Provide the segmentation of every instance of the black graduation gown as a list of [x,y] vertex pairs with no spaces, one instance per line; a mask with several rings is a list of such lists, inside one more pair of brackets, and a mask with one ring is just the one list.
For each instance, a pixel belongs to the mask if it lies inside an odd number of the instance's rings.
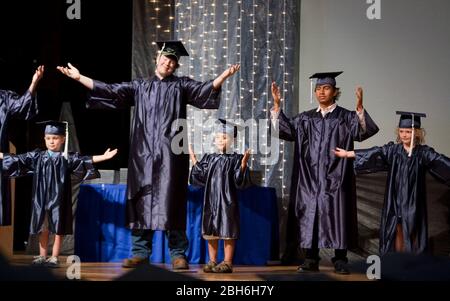
[[[332,151],[337,147],[353,150],[355,141],[362,141],[374,135],[379,129],[365,109],[364,112],[366,127],[366,132],[362,130],[357,113],[338,106],[324,117],[315,109],[301,113],[289,120],[281,111],[278,118],[279,124],[279,135],[281,139],[295,142],[294,158],[290,197],[295,206],[295,212],[298,222],[299,239],[300,247],[305,248],[317,247],[322,248],[344,249],[356,247],[357,241],[357,222],[355,178],[351,161],[336,157]],[[317,215],[318,237],[318,245],[312,245],[315,216]]]
[[[38,112],[37,102],[35,97],[27,90],[27,92],[21,96],[11,91],[0,90],[0,152],[9,152],[9,149],[7,133],[8,121],[12,118],[16,119],[29,120],[35,116]],[[2,172],[0,168],[0,226],[11,225],[11,208],[10,189],[7,179],[2,177]]]
[[207,236],[212,236],[221,239],[239,239],[240,222],[239,207],[237,196],[237,189],[245,188],[250,182],[249,177],[249,170],[247,167],[243,173],[241,170],[241,164],[243,155],[235,153],[231,154],[207,154],[191,168],[190,180],[191,184],[197,186],[205,187],[202,220],[202,235]]
[[[94,80],[94,88],[90,96],[88,107],[93,108],[108,108],[115,109],[129,106],[133,106],[134,117],[131,127],[132,131],[128,166],[127,193],[127,222],[130,228],[135,229],[170,230],[185,230],[186,224],[187,189],[189,172],[189,158],[187,148],[186,112],[188,104],[205,109],[218,109],[220,90],[214,91],[212,81],[204,82],[198,82],[186,77],[177,77],[173,75],[160,80],[155,76],[149,79],[140,79],[125,83],[115,84],[107,84]],[[171,145],[183,146],[185,153],[173,153]]]
[[27,153],[18,155],[4,154],[3,165],[3,171],[5,176],[16,177],[28,174],[33,174],[33,188],[32,211],[30,230],[30,234],[36,234],[41,232],[46,213],[48,213],[48,230],[52,233],[63,235],[72,234],[72,226],[73,222],[72,213],[72,192],[71,179],[80,181],[90,179],[99,178],[100,174],[94,167],[92,163],[92,157],[85,156],[81,156],[77,153],[70,153],[67,160],[59,153],[54,153],[51,157],[48,151],[35,150]]
[[380,254],[384,256],[387,252],[394,251],[396,226],[400,221],[402,225],[405,242],[405,251],[413,253],[422,253],[426,251],[428,246],[428,236],[426,194],[426,174],[427,170],[436,178],[450,186],[450,159],[436,152],[431,147],[424,145],[419,145],[414,148],[410,158],[403,145],[391,142],[383,146],[355,151],[355,157],[354,166],[357,173],[366,173],[387,170],[388,174],[380,227]]

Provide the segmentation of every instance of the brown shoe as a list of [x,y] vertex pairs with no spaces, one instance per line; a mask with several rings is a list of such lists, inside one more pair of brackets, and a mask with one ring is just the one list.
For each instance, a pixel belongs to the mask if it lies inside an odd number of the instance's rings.
[[178,257],[174,259],[172,263],[173,266],[173,270],[185,270],[189,269],[189,266],[187,260],[183,257]]
[[215,273],[232,273],[233,271],[231,263],[226,263],[224,261],[212,268],[212,272]]
[[217,266],[217,263],[213,261],[209,261],[203,268],[203,271],[206,273],[211,273],[213,272],[213,268]]
[[149,264],[149,259],[147,258],[139,257],[135,256],[131,258],[127,258],[123,260],[122,267],[127,268],[135,268],[141,265],[145,264]]

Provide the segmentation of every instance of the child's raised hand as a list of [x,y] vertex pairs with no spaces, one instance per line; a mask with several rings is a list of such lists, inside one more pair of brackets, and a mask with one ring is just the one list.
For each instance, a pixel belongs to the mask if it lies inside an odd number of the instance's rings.
[[105,152],[103,156],[104,156],[105,160],[111,159],[113,157],[117,154],[118,150],[119,149],[115,149],[111,151],[109,147]]
[[280,107],[281,95],[279,87],[277,86],[275,82],[272,82],[271,89],[272,95],[274,102],[274,107],[275,111],[278,111]]
[[189,152],[190,158],[195,166],[196,162],[197,164],[197,159],[194,152],[192,145],[189,145]]
[[243,169],[244,171],[247,166],[247,164],[251,154],[251,150],[249,149],[247,149],[244,154],[243,159],[242,157],[241,167],[242,171]]
[[32,78],[32,82],[34,83],[38,83],[43,76],[44,72],[44,65],[40,65],[36,70]]

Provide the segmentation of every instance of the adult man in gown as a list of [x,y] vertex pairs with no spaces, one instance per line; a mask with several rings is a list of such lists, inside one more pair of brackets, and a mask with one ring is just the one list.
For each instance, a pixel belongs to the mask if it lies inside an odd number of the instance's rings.
[[180,134],[180,127],[186,118],[187,104],[203,109],[218,109],[220,102],[219,96],[223,82],[239,70],[240,65],[234,65],[228,68],[216,79],[200,83],[187,77],[178,77],[173,74],[178,69],[180,56],[187,56],[188,54],[182,43],[177,41],[157,43],[161,50],[157,57],[155,74],[147,79],[140,79],[118,84],[106,84],[81,75],[77,69],[70,64],[66,67],[57,67],[61,72],[78,81],[89,89],[91,94],[88,106],[98,108],[117,108],[134,106],[134,117],[128,166],[127,209],[128,226],[132,229],[132,258],[124,259],[123,267],[135,267],[149,261],[154,230],[164,230],[168,238],[170,254],[174,269],[189,269],[185,253],[188,247],[188,242],[185,231],[186,223],[187,190],[189,169],[189,160],[187,146],[187,135],[182,142],[184,151],[180,153],[174,152],[172,145],[176,141],[175,137]]
[[349,273],[347,265],[347,249],[356,246],[357,238],[356,192],[352,161],[334,157],[333,150],[340,145],[344,145],[349,149],[353,150],[354,141],[362,141],[377,133],[378,128],[362,105],[362,89],[358,88],[356,94],[357,98],[356,111],[349,111],[337,105],[336,101],[340,93],[336,85],[335,77],[343,72],[316,73],[310,78],[316,78],[315,93],[319,105],[317,109],[303,112],[292,118],[287,118],[280,108],[280,91],[274,82],[272,86],[272,93],[274,100],[274,107],[271,112],[273,120],[278,119],[279,137],[285,140],[295,142],[294,162],[291,189],[291,198],[297,222],[298,230],[299,248],[306,248],[306,258],[304,263],[298,268],[298,272],[319,271],[319,248],[330,248],[335,249],[335,256],[332,260],[334,264],[336,273],[345,274]]

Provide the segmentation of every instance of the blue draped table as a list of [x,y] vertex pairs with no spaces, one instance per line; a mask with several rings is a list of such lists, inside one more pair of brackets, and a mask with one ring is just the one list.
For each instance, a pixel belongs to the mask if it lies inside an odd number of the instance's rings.
[[[83,262],[117,262],[131,256],[131,239],[130,230],[125,227],[125,217],[126,185],[98,184],[83,184],[80,188],[76,215],[75,238],[75,253]],[[278,259],[279,238],[278,225],[278,214],[275,188],[254,186],[240,191],[238,197],[240,204],[240,238],[237,242],[234,260],[234,264],[257,265],[264,265],[269,260]],[[189,185],[187,209],[187,226],[186,231],[189,242],[189,248],[187,254],[189,262],[195,264],[208,262],[207,242],[201,236],[201,220],[203,200],[203,189]],[[167,239],[162,231],[155,231],[151,258],[152,263],[170,263],[170,258]],[[221,242],[218,256],[218,260],[223,260],[223,243]]]

